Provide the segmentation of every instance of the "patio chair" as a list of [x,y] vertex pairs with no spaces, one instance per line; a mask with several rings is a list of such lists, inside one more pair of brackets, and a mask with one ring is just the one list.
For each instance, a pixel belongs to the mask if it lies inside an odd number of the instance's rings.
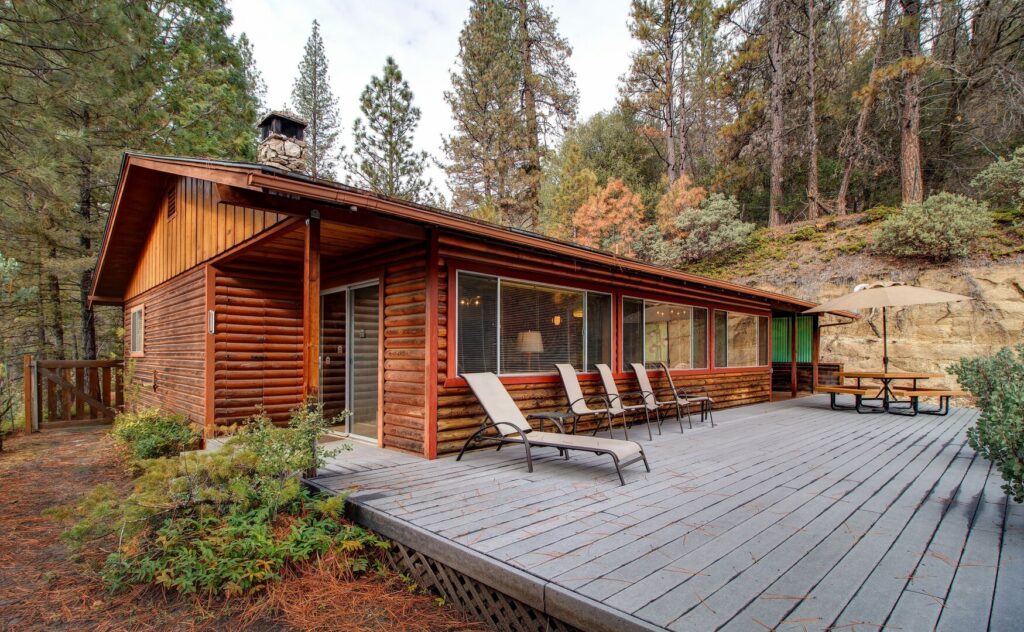
[[[660,415],[660,408],[674,406],[676,410],[676,417],[682,433],[683,431],[682,414],[685,409],[688,420],[690,419],[689,407],[690,403],[673,388],[667,388],[655,391],[650,382],[646,367],[640,363],[631,363],[630,366],[636,375],[639,387],[649,407],[654,406],[658,419],[659,435],[663,421]],[[662,400],[657,397],[664,394],[669,394],[672,399],[668,400]]]
[[[677,392],[680,396],[690,404],[697,404],[699,407],[702,424],[705,418],[705,414],[710,420],[711,426],[715,427],[712,411],[714,401],[707,389],[706,385],[702,385],[698,388],[692,388],[688,390],[684,388],[676,388],[673,381],[669,367],[664,363],[659,363],[666,376],[667,381],[672,390]],[[692,430],[692,420],[688,419],[690,423],[690,427]]]
[[[609,365],[604,364],[596,365],[609,405],[610,414],[622,417],[624,430],[628,440],[628,425],[625,414],[642,410],[644,412],[650,441],[653,437],[650,421],[650,409],[647,401],[642,392],[620,394]],[[623,397],[639,397],[641,402],[637,404],[626,404]],[[654,411],[658,410],[655,404]]]
[[466,441],[456,460],[460,461],[468,447],[476,443],[496,442],[499,449],[505,444],[520,444],[525,447],[528,472],[533,472],[532,450],[539,447],[553,447],[568,460],[570,450],[574,450],[611,456],[621,484],[625,485],[621,468],[642,461],[647,471],[651,471],[642,447],[637,442],[566,434],[558,420],[552,420],[560,432],[547,432],[534,430],[498,378],[494,373],[461,374],[486,413],[480,428]]
[[[612,427],[613,419],[607,399],[601,395],[584,396],[575,369],[569,364],[554,364],[560,376],[568,402],[567,411],[573,415],[573,434],[575,434],[581,418],[593,416],[600,418],[592,434],[596,435],[601,426],[600,419],[606,420],[610,437],[614,438]],[[604,405],[600,408],[590,408],[591,402],[597,402]]]

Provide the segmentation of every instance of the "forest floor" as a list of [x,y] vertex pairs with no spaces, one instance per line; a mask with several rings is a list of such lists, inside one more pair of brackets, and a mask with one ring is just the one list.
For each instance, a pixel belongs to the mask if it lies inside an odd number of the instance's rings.
[[249,598],[225,602],[175,595],[147,587],[111,594],[95,572],[113,543],[99,541],[81,554],[72,553],[60,538],[66,526],[46,512],[75,502],[95,485],[106,484],[129,490],[132,475],[116,454],[105,427],[52,430],[10,438],[0,456],[0,630],[342,630],[389,630],[426,631],[482,629],[426,595],[414,593],[397,577],[369,576],[353,580],[342,579],[311,565]]

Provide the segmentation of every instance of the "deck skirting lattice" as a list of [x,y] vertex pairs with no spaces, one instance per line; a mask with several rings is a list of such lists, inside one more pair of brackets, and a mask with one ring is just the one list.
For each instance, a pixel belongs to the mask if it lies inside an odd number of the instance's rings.
[[473,579],[419,552],[391,539],[391,545],[386,551],[386,559],[394,571],[405,575],[421,587],[441,596],[448,603],[498,630],[513,632],[576,632],[576,629],[526,604]]

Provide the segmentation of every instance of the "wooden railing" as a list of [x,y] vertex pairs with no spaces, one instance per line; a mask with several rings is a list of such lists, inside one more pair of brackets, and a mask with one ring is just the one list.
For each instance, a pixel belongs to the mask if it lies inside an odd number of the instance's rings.
[[25,415],[27,432],[36,431],[46,427],[102,422],[111,422],[124,403],[124,363],[120,360],[37,360],[30,356],[24,356]]

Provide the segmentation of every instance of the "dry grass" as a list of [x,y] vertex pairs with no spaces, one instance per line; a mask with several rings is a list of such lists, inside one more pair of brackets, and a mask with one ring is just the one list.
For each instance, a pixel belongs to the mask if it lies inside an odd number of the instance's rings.
[[344,566],[332,557],[313,563],[257,594],[227,602],[178,596],[146,587],[115,594],[109,593],[94,572],[111,543],[99,542],[76,559],[59,538],[65,526],[43,514],[46,510],[75,502],[90,488],[103,482],[129,489],[131,476],[115,455],[104,428],[56,429],[9,440],[0,456],[0,630],[303,630],[342,631],[369,630],[426,631],[482,629],[449,609],[438,605],[429,596],[410,592],[395,576],[357,578],[339,570]]

